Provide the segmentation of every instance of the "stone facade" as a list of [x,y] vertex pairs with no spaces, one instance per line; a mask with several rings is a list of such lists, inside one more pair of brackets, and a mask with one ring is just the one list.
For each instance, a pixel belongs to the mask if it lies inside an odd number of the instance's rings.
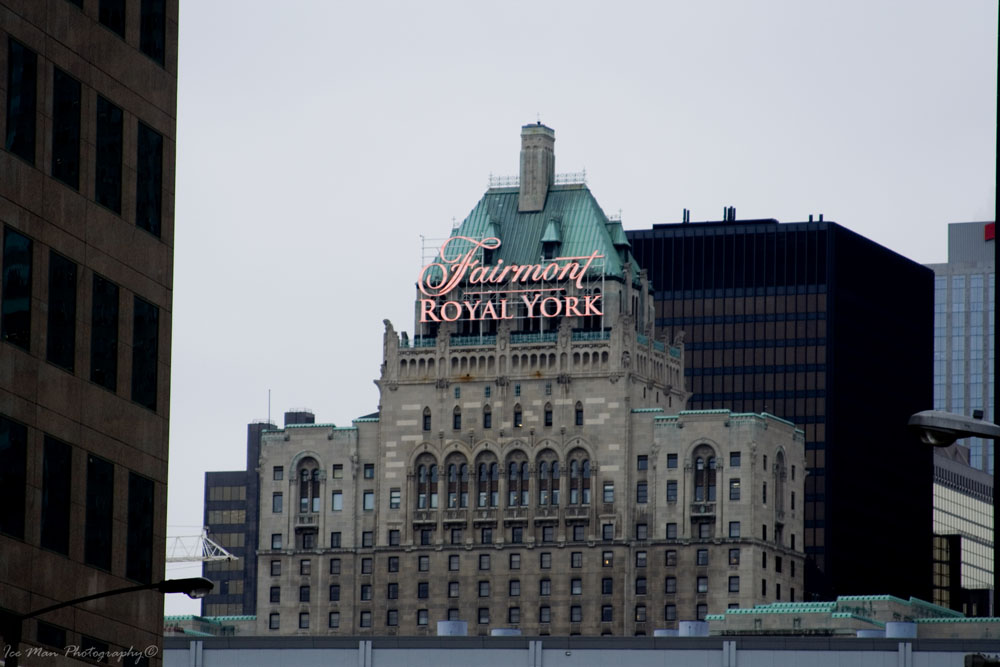
[[[91,594],[164,578],[170,384],[177,59],[177,0],[159,4],[127,0],[121,13],[93,0],[1,0],[0,5],[0,114],[5,133],[0,153],[0,232],[4,237],[3,339],[0,343],[0,416],[4,421],[0,457],[0,516],[0,611],[19,614]],[[162,635],[163,594],[147,592],[109,598],[53,612],[24,623],[22,650],[38,643],[62,655],[65,644],[104,649],[157,646]],[[22,254],[10,252],[13,243],[29,249]],[[16,288],[26,289],[26,298],[15,297]]]
[[[603,254],[605,261],[576,285],[564,286],[566,295],[602,295],[602,316],[552,318],[540,324],[522,310],[512,319],[422,323],[418,306],[414,342],[386,322],[378,415],[357,420],[349,428],[325,424],[292,426],[261,435],[257,629],[259,634],[430,634],[438,620],[467,620],[472,635],[513,628],[528,634],[638,635],[728,608],[802,595],[802,521],[803,437],[791,424],[768,415],[732,415],[727,411],[681,412],[688,396],[683,386],[683,336],[670,343],[652,338],[653,290],[644,273],[636,271],[619,223],[606,219],[585,187],[550,188],[539,218],[503,217],[516,192],[490,191],[455,235],[478,239],[476,224],[512,247],[533,238],[540,252],[526,251],[521,257],[547,257],[546,243],[565,243],[565,255]],[[463,282],[454,297],[485,294]],[[589,239],[596,247],[571,246],[579,238]]]

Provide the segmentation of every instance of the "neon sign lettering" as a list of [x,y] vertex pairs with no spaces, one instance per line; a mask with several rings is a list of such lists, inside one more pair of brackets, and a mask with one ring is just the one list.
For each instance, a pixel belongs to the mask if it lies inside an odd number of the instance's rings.
[[[570,282],[583,289],[584,276],[594,261],[604,257],[596,251],[588,256],[574,256],[556,257],[546,263],[524,265],[504,264],[502,259],[492,266],[483,264],[475,257],[479,249],[490,251],[500,247],[501,241],[494,237],[479,240],[457,235],[445,241],[439,251],[440,261],[429,264],[422,269],[418,281],[418,289],[426,298],[420,299],[420,322],[451,322],[459,319],[480,320],[515,319],[518,304],[523,304],[527,318],[550,318],[560,316],[579,316],[602,315],[600,294],[579,296],[565,295],[566,287],[549,287],[530,289],[503,288],[464,292],[466,297],[478,296],[486,298],[438,301],[464,283],[470,286],[493,286],[526,284],[533,282]],[[469,243],[469,250],[449,252],[449,248],[456,240]],[[557,292],[559,295],[544,295],[545,292]]]

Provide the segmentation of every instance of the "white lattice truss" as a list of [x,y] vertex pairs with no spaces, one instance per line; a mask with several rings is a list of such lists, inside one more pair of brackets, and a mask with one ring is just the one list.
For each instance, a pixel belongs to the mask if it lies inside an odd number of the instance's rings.
[[190,536],[177,536],[168,538],[166,557],[166,562],[208,562],[237,560],[238,558],[229,552],[223,547],[210,539],[207,535],[207,530],[203,529],[200,535]]

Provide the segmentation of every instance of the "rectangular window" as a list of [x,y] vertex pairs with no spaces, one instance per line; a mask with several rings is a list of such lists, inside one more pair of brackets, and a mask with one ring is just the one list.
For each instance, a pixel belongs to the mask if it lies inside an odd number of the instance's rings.
[[270,570],[271,576],[280,576],[281,572],[281,560],[271,560],[270,563]]
[[614,503],[614,486],[613,482],[608,481],[603,483],[603,502],[608,503]]
[[341,567],[342,567],[340,558],[331,558],[329,564],[329,573],[332,575],[337,575],[341,574]]
[[417,597],[420,599],[427,599],[429,596],[429,586],[428,582],[418,582],[417,587]]
[[363,491],[363,507],[364,511],[373,511],[375,503],[374,500],[374,491]]
[[740,537],[740,521],[735,521],[733,522],[729,522],[729,537],[734,538]]
[[27,427],[0,416],[0,532],[23,539],[25,527],[25,504],[27,447]]
[[364,464],[363,469],[363,475],[364,479],[374,479],[374,464],[367,463],[369,464]]
[[550,525],[542,526],[542,542],[553,542],[555,538],[555,527]]
[[394,582],[387,585],[387,599],[398,599],[398,583]]
[[332,479],[343,479],[343,464],[334,464],[332,467]]
[[340,627],[340,612],[330,612],[328,619],[328,627],[336,629]]
[[571,622],[576,623],[582,623],[582,607],[578,605],[573,605],[570,609],[570,618]]
[[614,551],[602,551],[602,567],[613,567],[614,557]]
[[372,585],[368,584],[362,584],[360,587],[360,599],[363,601],[372,601]]
[[9,37],[7,92],[7,121],[5,145],[7,150],[34,165],[35,153],[36,113],[37,99],[37,54],[13,39]]
[[448,598],[458,598],[460,589],[459,582],[455,581],[448,582]]
[[515,544],[523,543],[523,527],[519,526],[512,526],[511,531],[511,542]]
[[511,553],[509,556],[509,570],[519,570],[521,563],[521,555],[518,553]]
[[128,486],[127,542],[126,549],[126,577],[140,583],[149,584],[152,580],[153,544],[154,485],[152,480],[130,472]]
[[394,609],[388,609],[387,612],[386,621],[386,625],[390,627],[394,627],[398,625],[398,610]]
[[166,23],[165,0],[142,0],[140,8],[140,50],[156,62],[162,66],[165,62],[165,37]]
[[638,482],[636,486],[636,504],[646,504],[648,500],[648,489],[647,482]]
[[607,577],[602,579],[602,583],[601,590],[602,595],[613,595],[613,578]]
[[479,624],[488,624],[490,621],[489,608],[483,608],[478,608],[477,619]]
[[432,536],[433,529],[426,528],[420,530],[420,545],[430,545]]
[[571,568],[582,568],[583,558],[583,552],[571,552]]
[[360,614],[360,619],[359,623],[360,627],[367,628],[372,626],[372,620],[371,611],[362,611]]
[[710,538],[713,536],[714,526],[714,522],[702,522],[698,524],[698,534],[700,538]]
[[278,550],[282,549],[282,545],[283,541],[282,534],[279,533],[271,535],[271,550]]
[[272,479],[276,481],[280,481],[283,480],[283,466],[273,466]]
[[301,612],[299,615],[299,629],[309,629],[309,612]]
[[677,502],[677,481],[672,480],[667,482],[666,491],[666,498],[667,502]]
[[539,594],[542,596],[547,596],[551,595],[551,580],[547,578],[540,579],[539,590]]
[[739,583],[739,576],[729,576],[729,592],[735,593],[740,591]]
[[678,454],[667,454],[667,468],[678,468]]
[[373,558],[362,558],[361,563],[361,574],[371,574],[373,571]]
[[111,570],[112,533],[114,473],[114,464],[92,455],[88,455],[85,530],[85,563],[106,570]]
[[374,537],[374,531],[362,531],[362,547],[367,548],[373,547]]
[[58,68],[54,68],[53,88],[52,155],[51,173],[53,177],[74,189],[79,190],[81,119],[81,83]]
[[340,601],[341,589],[339,584],[334,584],[329,586],[329,601],[335,602]]
[[397,529],[390,529],[388,532],[388,542],[389,546],[399,546],[400,542],[400,531]]
[[672,567],[677,566],[677,552],[674,550],[667,550],[665,553],[665,566]]
[[739,565],[740,561],[740,548],[734,548],[729,550],[729,565]]
[[300,559],[300,575],[311,575],[311,559]]
[[636,622],[644,622],[647,620],[646,605],[637,605],[635,608],[635,618]]
[[578,578],[572,578],[571,581],[571,595],[582,595],[582,579]]
[[280,586],[271,586],[270,589],[270,603],[280,603]]
[[126,4],[125,0],[100,0],[99,7],[99,21],[114,32],[124,39],[125,37],[125,8]]
[[387,572],[399,572],[399,557],[395,556],[389,556],[387,563]]
[[454,555],[449,555],[448,566],[448,571],[458,571],[460,568],[460,556],[452,554]]
[[635,527],[635,534],[637,540],[648,540],[648,525],[644,523],[638,523]]
[[508,624],[520,624],[520,607],[510,607],[508,611]]
[[552,556],[550,552],[540,552],[539,565],[540,569],[551,569]]
[[161,234],[163,159],[163,136],[143,123],[139,121],[137,138],[138,150],[136,169],[137,178],[136,185],[136,223],[138,227],[147,231],[159,238]]
[[2,312],[0,312],[0,325],[3,340],[22,348],[26,351],[30,349],[30,329],[31,289],[33,258],[32,249],[33,241],[10,228],[5,227],[4,234],[2,290]]
[[509,580],[509,597],[515,597],[520,596],[520,580]]
[[399,488],[390,489],[389,509],[399,509],[401,502],[401,492]]
[[741,456],[740,452],[730,452],[730,461],[729,468],[739,468],[741,463]]
[[271,613],[269,616],[269,629],[275,630],[280,628],[280,617],[278,613]]
[[708,566],[709,554],[708,549],[697,549],[696,554],[696,565],[701,566]]
[[729,499],[735,501],[740,500],[741,494],[741,488],[739,479],[730,479],[729,484]]
[[420,555],[422,556],[418,556],[418,571],[425,572],[430,570],[429,563],[429,556],[425,555]]
[[635,595],[647,595],[647,579],[644,577],[637,577],[635,580]]
[[91,381],[111,391],[117,391],[117,371],[119,311],[119,289],[117,285],[95,274],[93,280],[91,337],[90,346],[91,355],[90,376]]
[[331,533],[330,548],[341,548],[341,531],[333,531]]
[[676,585],[677,581],[676,577],[666,577],[665,582],[665,593],[670,594],[676,593]]
[[41,546],[65,555],[69,552],[70,499],[71,489],[72,448],[67,444],[46,435],[44,441],[42,480],[41,535]]
[[572,537],[573,541],[585,541],[585,526],[580,524],[576,524],[572,526]]
[[490,585],[489,581],[478,581],[478,597],[489,597],[490,593]]
[[696,582],[696,589],[698,593],[708,593],[708,578],[705,576],[698,576]]
[[666,523],[666,539],[677,539],[677,523]]
[[343,511],[343,498],[342,491],[333,491],[332,494],[331,507],[332,511]]
[[492,544],[493,540],[493,529],[489,527],[483,527],[481,530],[481,544]]
[[272,494],[272,513],[283,513],[283,493],[278,492]]
[[551,623],[551,608],[548,606],[541,606],[539,609],[539,623]]
[[299,601],[302,602],[310,602],[310,588],[307,584],[306,586],[300,586]]
[[766,597],[767,593],[767,580],[762,578],[761,583],[761,595]]
[[132,367],[132,400],[152,410],[156,411],[157,397],[158,334],[159,308],[136,295],[134,302],[133,354]]
[[489,398],[491,397],[491,387],[488,385],[484,387],[484,397],[488,399]]
[[774,571],[780,574],[782,571],[783,559],[779,556],[775,556],[774,561]]
[[96,141],[95,148],[96,158],[95,181],[95,201],[120,215],[121,212],[122,160],[123,138],[123,114],[121,109],[111,103],[102,96],[98,96],[97,101]]
[[664,619],[667,621],[673,621],[677,619],[676,610],[676,605],[670,604],[664,606]]
[[481,554],[479,557],[479,570],[484,571],[490,570],[490,554]]
[[648,469],[648,455],[637,455],[637,470],[643,471]]
[[696,607],[696,620],[703,621],[707,615],[707,604],[699,603]]

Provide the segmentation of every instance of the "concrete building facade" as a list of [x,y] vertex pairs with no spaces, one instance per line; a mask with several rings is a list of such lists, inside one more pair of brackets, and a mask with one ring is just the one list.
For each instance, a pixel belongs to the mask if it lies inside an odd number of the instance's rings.
[[[0,159],[0,222],[2,237],[2,292],[0,302],[0,611],[13,616],[86,595],[162,579],[164,568],[172,309],[178,1],[3,0],[0,6],[0,117],[4,135]],[[160,645],[163,595],[147,592],[100,600],[47,614],[24,623],[21,649],[38,646],[62,653],[68,644],[100,651]]]
[[[738,414],[725,410],[684,412],[684,341],[653,337],[653,290],[644,272],[637,270],[620,222],[608,220],[584,184],[561,182],[552,169],[554,133],[541,124],[523,127],[520,182],[491,187],[420,276],[413,339],[386,321],[378,412],[340,428],[332,424],[295,424],[260,436],[257,634],[431,635],[438,620],[465,620],[475,635],[510,628],[533,634],[633,635],[757,602],[802,598],[804,440],[793,424],[766,414]],[[490,282],[503,265],[509,274]]]

